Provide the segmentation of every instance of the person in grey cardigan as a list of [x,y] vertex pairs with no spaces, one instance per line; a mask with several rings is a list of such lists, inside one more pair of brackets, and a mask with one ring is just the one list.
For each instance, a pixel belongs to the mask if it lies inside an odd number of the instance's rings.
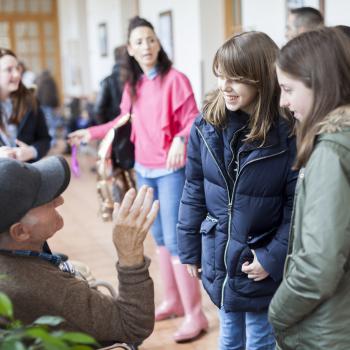
[[90,334],[102,345],[107,345],[115,342],[140,343],[152,333],[154,325],[154,286],[148,270],[151,261],[144,255],[143,243],[147,233],[156,216],[159,206],[158,202],[153,200],[153,190],[143,185],[137,194],[134,189],[128,191],[121,205],[116,202],[113,215],[113,241],[118,257],[116,267],[118,274],[119,293],[117,299],[90,288],[86,281],[76,278],[69,264],[61,260],[60,256],[51,253],[44,248],[47,240],[63,227],[63,219],[56,209],[65,202],[61,194],[68,186],[70,179],[69,167],[64,157],[52,156],[31,164],[22,162],[9,158],[0,158],[0,183],[4,184],[0,189],[0,276],[0,290],[8,295],[14,304],[14,313],[16,318],[27,324],[44,315],[60,316],[66,320],[62,328],[69,331],[80,331]]

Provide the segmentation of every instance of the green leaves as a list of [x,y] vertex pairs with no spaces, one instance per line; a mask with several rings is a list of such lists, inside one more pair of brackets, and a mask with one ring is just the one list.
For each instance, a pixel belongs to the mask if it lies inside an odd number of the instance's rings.
[[64,319],[60,317],[56,316],[43,316],[35,320],[33,324],[38,325],[46,325],[51,326],[53,327],[63,323]]
[[7,295],[1,292],[0,293],[0,316],[7,317],[5,318],[12,319],[13,317],[13,308],[11,300],[7,297]]
[[20,321],[14,319],[13,308],[11,300],[5,294],[0,292],[0,350],[92,350],[94,345],[98,345],[94,338],[86,334],[77,332],[67,332],[60,330],[51,330],[50,328],[58,326],[65,321],[62,317],[52,316],[42,316],[29,325],[23,326]]

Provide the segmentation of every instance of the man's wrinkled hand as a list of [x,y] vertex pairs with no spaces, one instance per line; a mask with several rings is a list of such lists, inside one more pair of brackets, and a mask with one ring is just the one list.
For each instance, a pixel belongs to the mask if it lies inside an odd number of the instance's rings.
[[143,248],[143,244],[147,234],[157,215],[159,208],[159,201],[153,201],[153,189],[146,186],[142,186],[137,194],[136,193],[135,189],[130,189],[126,194],[121,204],[115,202],[113,214],[113,241],[117,251],[120,266],[133,266],[140,265],[144,262]]

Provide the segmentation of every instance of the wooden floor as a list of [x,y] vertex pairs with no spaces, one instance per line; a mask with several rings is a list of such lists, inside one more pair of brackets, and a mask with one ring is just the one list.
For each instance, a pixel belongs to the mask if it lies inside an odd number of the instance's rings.
[[[86,154],[80,154],[79,159],[81,170],[81,174],[79,178],[73,176],[70,184],[64,195],[65,203],[59,209],[65,220],[65,227],[51,239],[50,245],[53,250],[66,253],[70,259],[82,261],[90,267],[94,276],[98,279],[105,280],[116,286],[116,273],[114,265],[116,260],[116,254],[111,237],[111,224],[102,222],[98,214],[98,204],[96,192],[96,175],[90,170],[94,163],[94,158]],[[217,348],[218,328],[217,311],[203,290],[203,298],[204,310],[209,320],[210,326],[208,333],[196,341],[185,344],[176,344],[172,339],[172,334],[181,322],[181,318],[157,322],[153,333],[142,345],[139,349],[148,350],[159,350],[163,349],[172,350],[204,350]],[[158,263],[155,257],[155,246],[150,235],[146,241],[146,255],[152,259],[151,274],[155,283],[155,303],[159,305],[161,298],[161,286]]]

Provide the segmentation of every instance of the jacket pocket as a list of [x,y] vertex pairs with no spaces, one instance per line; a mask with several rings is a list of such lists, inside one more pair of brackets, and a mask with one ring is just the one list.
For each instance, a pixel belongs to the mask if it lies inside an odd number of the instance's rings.
[[202,259],[201,263],[202,267],[202,276],[212,282],[215,277],[215,230],[218,220],[209,215],[205,219],[202,223],[200,228],[200,232],[202,237]]
[[276,234],[277,230],[277,228],[273,228],[273,229],[258,235],[249,235],[247,241],[247,243],[250,249],[255,249],[263,247],[270,243],[270,242]]

